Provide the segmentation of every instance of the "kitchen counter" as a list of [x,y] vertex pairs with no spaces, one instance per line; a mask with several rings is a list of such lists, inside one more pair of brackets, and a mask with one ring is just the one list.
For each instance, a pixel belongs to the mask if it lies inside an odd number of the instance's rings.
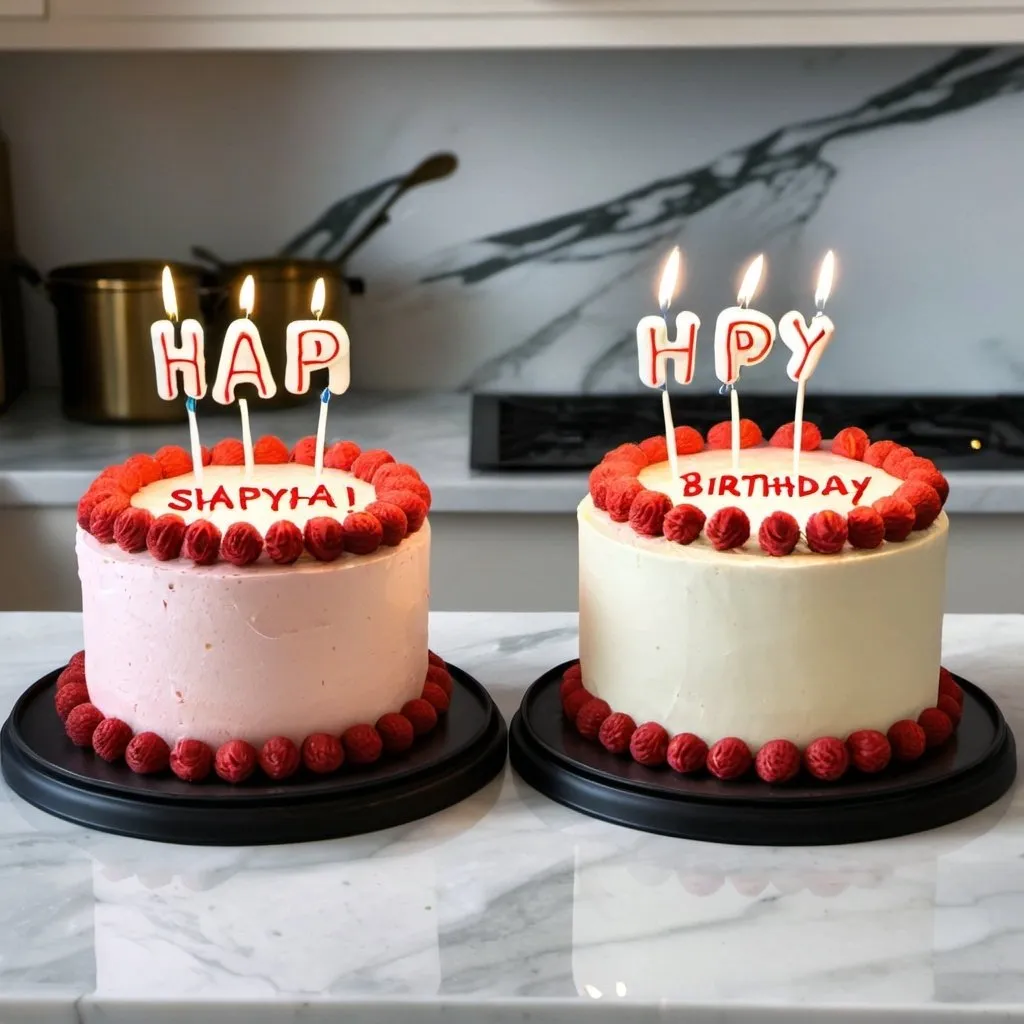
[[[600,1019],[619,1024],[684,1019],[690,1024],[818,1021],[868,1022],[1024,1020],[1024,787],[968,821],[918,836],[845,848],[785,849],[716,846],[652,836],[594,821],[546,801],[507,773],[465,803],[418,823],[361,838],[273,848],[206,849],[164,846],[94,833],[47,817],[0,788],[0,1018],[7,1024],[49,1021],[316,1022],[454,1024]],[[436,614],[432,620],[432,645],[488,685],[508,717],[527,683],[575,651],[575,618],[566,614],[522,615]],[[949,616],[944,635],[945,662],[996,696],[1018,736],[1024,739],[1024,616]],[[80,618],[71,614],[0,615],[0,701],[5,711],[24,687],[80,646]]]
[[[388,394],[350,393],[332,402],[329,437],[350,437],[366,447],[383,447],[415,466],[432,487],[434,513],[572,513],[587,489],[586,473],[476,473],[469,469],[470,397],[456,393]],[[56,392],[38,392],[21,399],[0,421],[0,507],[73,506],[100,469],[137,451],[151,451],[167,443],[188,444],[185,423],[153,427],[98,427],[71,423],[61,417]],[[959,472],[948,473],[951,489],[947,510],[954,513],[1024,513],[1024,471]],[[306,408],[260,413],[258,402],[251,405],[254,436],[275,432],[290,442],[316,431],[316,406],[313,399]],[[230,435],[241,436],[236,414],[200,415],[200,435],[208,444]]]

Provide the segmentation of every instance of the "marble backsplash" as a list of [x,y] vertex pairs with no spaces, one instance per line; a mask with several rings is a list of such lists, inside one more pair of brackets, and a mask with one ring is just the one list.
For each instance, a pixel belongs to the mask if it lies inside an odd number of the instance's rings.
[[[451,150],[461,159],[456,176],[410,195],[349,269],[365,277],[369,291],[352,306],[353,381],[365,388],[557,391],[637,389],[634,324],[653,307],[656,269],[669,246],[682,245],[687,269],[681,303],[702,317],[695,388],[713,388],[712,326],[718,310],[731,303],[742,267],[754,252],[766,251],[769,272],[757,306],[776,317],[792,306],[810,311],[816,263],[829,246],[838,253],[840,272],[830,309],[838,334],[813,381],[818,391],[1024,392],[1024,330],[1016,305],[1021,271],[1024,51],[993,49],[462,54],[6,55],[0,61],[0,124],[12,141],[20,239],[27,258],[40,266],[104,258],[187,258],[192,244],[204,244],[227,258],[337,250],[342,219],[370,217],[380,184],[433,150]],[[43,385],[57,379],[52,315],[41,295],[30,302],[33,377]],[[743,376],[747,389],[788,389],[783,352]]]

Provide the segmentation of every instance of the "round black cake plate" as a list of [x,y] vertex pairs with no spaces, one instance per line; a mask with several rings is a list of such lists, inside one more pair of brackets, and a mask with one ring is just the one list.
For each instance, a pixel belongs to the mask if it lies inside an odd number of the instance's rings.
[[709,775],[683,776],[666,767],[653,769],[605,751],[598,743],[581,738],[565,720],[560,706],[559,682],[568,662],[549,671],[529,688],[509,730],[510,763],[523,780],[549,798],[590,816],[637,829],[682,838],[742,845],[828,845],[869,841],[922,831],[965,818],[994,802],[1011,787],[1017,770],[1014,738],[996,704],[980,688],[956,676],[965,694],[963,719],[953,739],[910,765],[894,763],[876,777],[850,772],[841,782],[829,784],[806,778],[783,786],[771,786],[750,775],[748,779],[723,782]]
[[456,804],[480,789],[504,768],[507,744],[505,723],[486,690],[464,671],[449,665],[454,687],[451,706],[436,728],[402,757],[385,758],[371,766],[320,778],[304,769],[283,784],[255,777],[237,786],[212,777],[199,784],[184,783],[171,775],[135,776],[124,763],[108,764],[91,752],[74,746],[67,738],[53,706],[53,688],[59,669],[38,680],[19,698],[0,733],[3,776],[15,793],[42,810],[80,825],[127,836],[180,844],[236,846],[300,842],[362,834],[414,821]]

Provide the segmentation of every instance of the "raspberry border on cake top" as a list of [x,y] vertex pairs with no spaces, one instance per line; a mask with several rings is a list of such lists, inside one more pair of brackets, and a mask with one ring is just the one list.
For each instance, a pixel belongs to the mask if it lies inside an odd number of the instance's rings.
[[[271,525],[264,535],[242,518],[222,532],[210,519],[200,518],[189,524],[173,512],[155,516],[148,510],[131,505],[131,497],[148,484],[192,473],[191,455],[179,446],[165,446],[152,455],[137,454],[102,471],[77,503],[77,524],[99,542],[116,545],[131,555],[146,551],[159,562],[182,558],[204,566],[223,560],[239,567],[255,563],[265,551],[272,563],[290,566],[305,552],[321,562],[332,562],[343,554],[368,555],[383,547],[395,547],[422,527],[431,508],[431,491],[413,466],[399,462],[385,449],[362,450],[355,442],[344,440],[329,445],[324,452],[324,468],[348,471],[375,488],[376,499],[362,511],[350,513],[343,519],[323,515],[309,519],[303,530],[285,517]],[[282,439],[268,434],[253,444],[254,463],[315,465],[316,437],[301,438],[290,451]],[[242,441],[228,437],[202,452],[203,465],[243,465]]]
[[282,781],[295,775],[303,765],[312,775],[330,775],[346,767],[369,766],[385,756],[400,757],[420,738],[431,732],[450,707],[455,684],[444,660],[430,650],[421,696],[407,701],[399,710],[381,715],[375,723],[353,724],[339,736],[326,732],[312,732],[299,744],[284,736],[272,736],[258,747],[244,738],[231,739],[215,749],[198,739],[180,738],[172,745],[152,731],[134,732],[124,720],[107,717],[89,700],[85,651],[75,653],[55,681],[54,704],[69,739],[77,746],[90,749],[109,764],[123,761],[135,774],[154,775],[170,771],[183,781],[199,783],[213,774],[232,784],[244,782],[258,770],[270,781]]
[[[867,433],[858,427],[846,427],[836,435],[828,449],[832,454],[863,462],[903,481],[892,495],[853,509],[848,515],[829,510],[814,512],[802,525],[788,512],[776,511],[765,518],[757,529],[757,542],[762,552],[775,557],[792,554],[803,537],[812,553],[838,555],[847,545],[864,550],[906,540],[913,532],[927,529],[940,514],[950,491],[946,479],[931,460],[917,456],[911,449],[888,439],[871,443]],[[725,551],[743,547],[753,530],[746,512],[737,506],[724,506],[708,518],[702,510],[689,503],[674,504],[666,494],[643,487],[638,475],[643,469],[668,460],[666,437],[657,434],[637,444],[623,444],[607,453],[589,475],[589,493],[596,509],[606,512],[614,523],[628,523],[637,535],[687,545],[703,535],[716,550]],[[710,428],[706,437],[690,425],[675,428],[676,453],[683,456],[731,448],[732,424],[726,420]],[[754,420],[740,420],[740,448],[754,448],[764,444],[764,435]],[[813,451],[821,449],[822,435],[816,424],[803,422],[800,450]],[[793,448],[795,425],[791,422],[780,427],[767,443],[772,447]]]

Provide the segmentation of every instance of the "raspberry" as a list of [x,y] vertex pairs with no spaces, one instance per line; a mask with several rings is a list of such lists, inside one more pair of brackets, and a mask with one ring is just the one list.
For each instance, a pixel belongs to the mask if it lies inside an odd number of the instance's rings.
[[931,748],[939,746],[947,741],[953,733],[953,723],[946,713],[936,707],[923,709],[918,718],[918,723],[924,731],[926,748]]
[[249,743],[242,740],[232,740],[223,744],[218,748],[214,760],[214,768],[218,776],[224,781],[235,784],[242,782],[252,774],[258,763],[258,751]]
[[443,658],[431,650],[428,650],[428,664],[431,666],[435,666],[443,669],[447,669],[447,665]]
[[138,553],[146,549],[148,532],[154,521],[154,517],[148,510],[129,506],[120,513],[114,524],[114,540],[121,549],[129,553]]
[[902,464],[915,457],[914,452],[909,447],[898,445],[892,449],[883,461],[882,467],[883,471],[897,478],[901,478],[901,473],[900,471]]
[[56,682],[56,689],[59,690],[73,683],[86,683],[86,679],[84,668],[70,663],[58,676]]
[[629,746],[630,752],[634,760],[643,765],[650,767],[655,767],[665,763],[669,741],[668,733],[660,724],[649,722],[641,725],[633,732]]
[[[814,424],[804,421],[802,426],[800,447],[802,451],[815,451],[820,447],[822,440],[821,430]],[[789,422],[779,427],[772,436],[769,442],[771,446],[790,449],[794,448],[795,432],[795,422]]]
[[435,710],[439,714],[446,712],[450,704],[449,697],[441,687],[434,683],[428,681],[424,685],[421,695],[422,699],[426,700]]
[[383,485],[392,480],[404,477],[411,477],[417,480],[422,480],[419,473],[412,465],[394,462],[382,464],[373,475],[372,484],[379,489],[384,489]]
[[639,447],[648,460],[648,464],[654,464],[666,461],[668,458],[668,446],[664,435],[655,435],[640,442]]
[[[939,682],[938,691],[940,695],[945,695],[956,701],[958,705],[962,706],[964,698],[963,691],[952,675],[947,669],[940,667],[939,674]],[[58,687],[60,684],[60,679],[58,679]]]
[[924,530],[933,523],[940,513],[942,508],[942,502],[939,495],[933,487],[920,480],[908,480],[897,489],[894,496],[908,502],[914,510],[915,514],[914,530]]
[[[699,431],[692,427],[684,425],[676,427],[674,432],[677,454],[682,455],[696,454],[704,449],[704,440]],[[667,446],[666,448],[666,459],[667,457]]]
[[316,461],[317,441],[315,436],[307,436],[296,442],[291,451],[290,456],[290,461],[300,465],[314,466]]
[[294,742],[287,737],[275,736],[265,742],[258,755],[259,765],[267,776],[274,781],[279,781],[287,778],[297,771],[301,762],[301,755]]
[[376,501],[368,505],[364,511],[377,519],[380,524],[382,532],[382,543],[386,546],[393,547],[398,546],[408,533],[408,522],[405,512],[398,506],[388,502]]
[[304,536],[306,548],[317,560],[325,562],[332,562],[341,556],[344,550],[344,533],[342,525],[336,518],[323,516],[311,518],[305,525]]
[[907,478],[908,482],[918,480],[931,486],[935,489],[943,504],[947,500],[949,492],[948,482],[941,472],[936,469],[927,469],[911,465],[912,459],[903,465],[904,469],[910,468]]
[[85,669],[85,660],[86,656],[84,650],[79,650],[72,655],[67,664],[67,668],[76,668],[80,670],[84,673]]
[[65,732],[74,744],[81,747],[91,746],[93,733],[103,719],[103,714],[92,703],[86,702],[77,705],[69,712],[65,721]]
[[865,451],[863,461],[869,465],[881,469],[886,458],[897,446],[896,442],[889,440],[882,440],[869,445]]
[[425,679],[425,683],[431,683],[439,687],[450,700],[453,690],[453,682],[451,674],[446,667],[430,664],[428,667]]
[[663,531],[666,539],[679,544],[688,545],[698,538],[704,527],[706,519],[705,514],[695,506],[688,504],[681,504],[674,507],[666,514],[663,524]]
[[358,478],[368,483],[372,481],[375,474],[384,464],[396,462],[393,456],[388,452],[382,449],[374,449],[362,452],[354,461],[351,467],[351,472]]
[[863,549],[873,549],[879,547],[885,538],[885,522],[880,514],[876,509],[866,506],[860,506],[851,510],[847,517],[848,540],[852,547]]
[[411,534],[417,532],[422,526],[426,519],[428,511],[427,503],[418,495],[409,490],[388,490],[377,495],[378,500],[398,506],[406,516],[408,533]]
[[407,491],[417,495],[426,505],[428,512],[432,503],[432,493],[428,485],[417,476],[403,475],[385,477],[383,484],[377,485],[376,481],[380,474],[379,471],[375,477],[375,484],[381,492],[392,491]]
[[847,740],[847,748],[853,765],[861,772],[871,774],[881,771],[889,764],[892,754],[891,746],[886,735],[876,730],[859,730],[850,734]]
[[[732,424],[731,420],[720,422],[709,429],[707,436],[707,448],[712,449],[730,449],[732,445]],[[740,442],[740,447],[745,449],[759,445],[763,440],[763,435],[759,427],[754,421],[747,419],[741,419],[739,424]]]
[[258,530],[251,524],[247,522],[237,522],[230,525],[225,532],[220,547],[220,552],[224,559],[230,563],[240,567],[250,564],[258,559],[263,550],[264,542]]
[[90,516],[88,530],[95,539],[105,544],[113,543],[115,534],[115,525],[118,518],[123,511],[129,507],[129,498],[123,494],[115,494],[105,498],[95,505]]
[[421,697],[407,702],[401,707],[401,714],[410,720],[416,736],[424,735],[432,730],[437,723],[437,714],[433,706]]
[[597,697],[586,702],[580,709],[576,716],[575,721],[577,730],[583,738],[593,739],[597,737],[604,722],[611,714],[611,709],[607,702]]
[[213,564],[217,560],[221,543],[221,533],[211,520],[197,519],[186,528],[182,546],[182,552],[185,557],[191,559],[195,564],[204,566]]
[[258,439],[253,446],[253,458],[255,464],[276,464],[287,463],[289,459],[289,452],[287,447],[281,439],[272,435],[266,435]]
[[101,758],[109,763],[113,763],[123,756],[132,737],[132,729],[124,722],[115,718],[106,718],[96,726],[91,739],[94,752]]
[[342,525],[344,540],[344,549],[351,553],[359,555],[367,555],[376,551],[381,545],[383,538],[383,526],[372,514],[365,512],[355,512],[349,514],[345,519]]
[[779,739],[767,742],[759,749],[754,762],[756,774],[767,783],[780,784],[789,781],[798,774],[801,764],[801,755],[798,747],[789,740]]
[[762,521],[758,533],[758,541],[761,548],[768,554],[775,557],[780,557],[790,554],[795,548],[800,538],[800,528],[796,519],[786,512],[778,511],[771,514]]
[[350,471],[355,460],[361,453],[361,447],[354,442],[345,440],[334,443],[325,449],[324,464],[326,468]]
[[728,506],[718,510],[712,515],[705,528],[706,536],[716,550],[723,551],[741,547],[750,537],[750,522],[745,512],[738,507]]
[[846,518],[835,511],[824,510],[812,514],[807,521],[805,529],[808,546],[815,553],[830,554],[839,553],[845,545],[848,534]]
[[244,464],[244,447],[242,442],[235,438],[225,438],[215,444],[211,451],[211,463],[215,465],[223,465],[240,466]]
[[302,744],[301,751],[302,761],[309,770],[318,774],[329,774],[339,769],[344,761],[344,751],[342,743],[338,737],[325,733],[314,733],[306,737]]
[[635,721],[628,715],[623,713],[611,713],[603,722],[598,733],[598,740],[606,750],[614,754],[622,754],[629,750],[631,739],[636,729]]
[[191,455],[178,445],[163,446],[154,454],[153,458],[160,466],[164,479],[185,475],[193,471]]
[[630,508],[628,521],[635,532],[643,536],[654,537],[661,536],[663,531],[663,524],[665,516],[672,507],[671,499],[666,495],[659,492],[644,489],[640,491],[634,499]]
[[160,464],[151,456],[147,454],[137,454],[128,458],[124,464],[125,470],[132,471],[138,476],[142,487],[162,479],[163,473]]
[[885,530],[885,540],[891,542],[897,542],[905,540],[913,530],[916,519],[916,513],[910,503],[898,497],[892,496],[879,499],[873,503],[873,507],[882,517]]
[[681,733],[674,736],[669,742],[666,754],[666,759],[670,768],[679,773],[692,773],[700,770],[705,767],[708,753],[708,744],[693,733]]
[[55,705],[58,715],[62,721],[66,721],[71,712],[75,707],[89,702],[89,694],[85,682],[72,682],[58,689],[55,694]]
[[963,712],[962,705],[958,703],[955,699],[944,694],[941,694],[936,701],[936,707],[947,715],[955,728],[959,725]]
[[172,771],[177,777],[187,782],[199,782],[209,774],[212,768],[214,754],[211,748],[204,742],[193,739],[182,738],[176,742],[169,755],[169,764]]
[[832,440],[831,450],[834,454],[851,459],[859,460],[863,459],[870,442],[867,433],[858,427],[848,427],[839,431]]
[[836,781],[844,775],[849,766],[850,760],[848,751],[844,743],[836,737],[821,737],[811,742],[804,751],[803,760],[809,772],[818,779],[829,782]]
[[628,463],[638,472],[649,465],[649,460],[640,445],[629,443],[625,443],[608,452],[601,461],[606,463],[619,462]]
[[588,692],[583,686],[573,690],[564,697],[562,701],[562,706],[565,717],[574,722],[577,715],[581,709],[589,700],[593,699],[593,695]]
[[926,737],[923,729],[918,723],[905,718],[893,724],[887,732],[887,737],[891,746],[893,756],[899,761],[911,761],[920,757],[924,752],[926,745]]
[[398,754],[406,751],[412,747],[415,737],[414,729],[411,722],[403,715],[396,713],[388,713],[380,717],[376,724],[376,729],[381,738],[384,751],[389,754]]
[[125,759],[128,766],[135,774],[152,774],[162,771],[168,766],[170,750],[166,742],[153,732],[142,732],[134,736],[127,746],[125,753]]
[[268,556],[277,564],[292,564],[301,556],[304,546],[302,530],[289,520],[281,520],[272,524],[268,529],[265,540],[265,545]]
[[607,486],[606,499],[606,510],[613,522],[624,523],[629,520],[630,512],[633,502],[644,489],[635,476],[619,476],[610,480]]
[[563,673],[562,678],[563,681],[571,682],[573,685],[568,688],[567,692],[582,685],[582,673],[581,664],[577,661],[567,667]]
[[159,561],[166,561],[175,559],[179,557],[183,543],[186,530],[186,525],[181,517],[172,513],[167,513],[156,517],[147,535],[147,550],[153,558]]
[[340,738],[344,749],[345,757],[351,764],[360,765],[368,765],[377,761],[380,757],[383,750],[383,742],[381,737],[374,727],[368,724],[358,724],[347,728]]
[[753,762],[753,758],[746,743],[735,737],[726,737],[716,742],[710,747],[707,758],[707,766],[709,771],[718,778],[725,780],[735,779],[743,775],[750,767]]

